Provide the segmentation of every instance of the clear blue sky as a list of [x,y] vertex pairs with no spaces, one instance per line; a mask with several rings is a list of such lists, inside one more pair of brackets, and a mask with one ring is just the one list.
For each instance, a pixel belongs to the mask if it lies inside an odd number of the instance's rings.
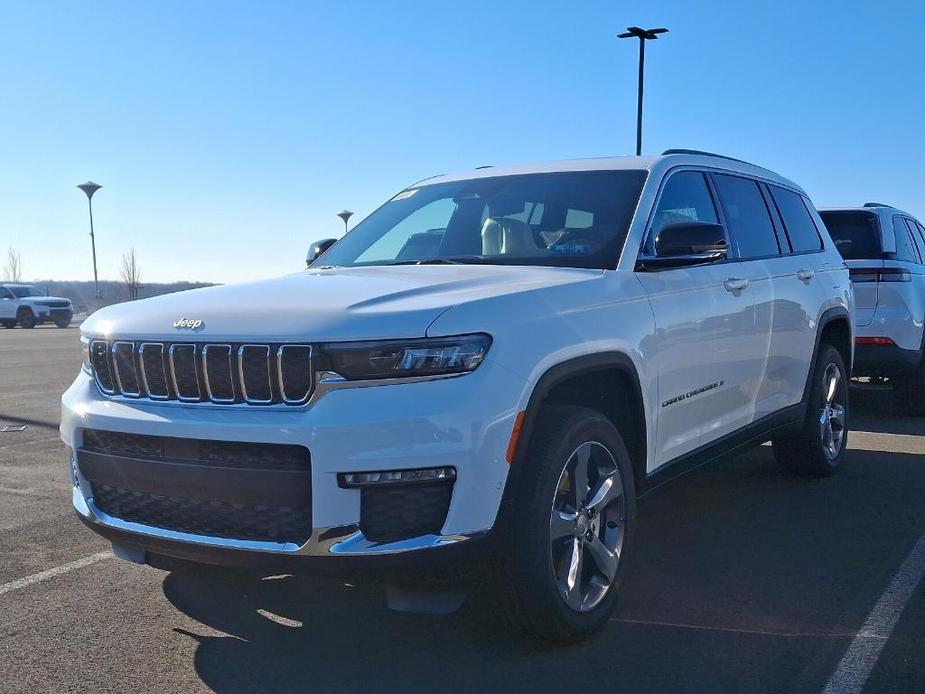
[[0,6],[0,252],[11,244],[22,254],[26,279],[92,279],[85,198],[73,185],[91,178],[104,186],[94,200],[101,277],[117,279],[120,255],[135,246],[145,280],[235,281],[298,270],[310,241],[340,233],[336,212],[347,206],[362,217],[403,186],[428,175],[480,165],[631,153],[634,146],[636,43],[614,38],[626,25],[667,26],[672,32],[648,46],[645,151],[686,146],[728,153],[772,168],[804,185],[818,206],[883,200],[925,218],[925,6],[920,2],[629,2],[265,2],[7,2]]

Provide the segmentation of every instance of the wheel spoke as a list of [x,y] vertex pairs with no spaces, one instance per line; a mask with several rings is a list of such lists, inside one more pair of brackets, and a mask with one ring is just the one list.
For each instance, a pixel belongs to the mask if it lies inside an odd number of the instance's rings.
[[578,449],[575,453],[575,464],[572,475],[573,490],[575,497],[575,509],[577,510],[583,505],[587,498],[589,484],[588,481],[588,467],[591,451],[591,447],[588,443]]
[[599,513],[617,499],[623,495],[622,481],[618,471],[614,472],[602,480],[592,494],[587,504],[587,507]]
[[618,555],[608,549],[601,540],[600,538],[595,536],[587,546],[591,556],[598,569],[607,579],[608,583],[612,582],[616,574],[619,559]]
[[582,599],[581,590],[581,581],[583,565],[583,543],[579,538],[575,538],[572,543],[567,574],[565,578],[564,595],[566,601],[569,606],[576,610],[580,609]]
[[550,540],[555,541],[574,534],[576,515],[554,510],[550,519]]
[[832,363],[827,370],[826,375],[826,391],[825,395],[827,404],[831,405],[833,403],[838,385],[840,381],[840,372]]
[[829,416],[830,423],[838,426],[839,429],[844,429],[845,409],[842,405],[834,405]]

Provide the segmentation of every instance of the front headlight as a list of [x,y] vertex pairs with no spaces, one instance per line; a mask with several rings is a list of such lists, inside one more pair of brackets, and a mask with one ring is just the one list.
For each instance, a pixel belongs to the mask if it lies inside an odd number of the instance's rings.
[[491,344],[491,337],[485,333],[441,338],[381,341],[357,343],[331,343],[320,346],[320,368],[332,371],[349,380],[365,380],[395,378],[409,378],[467,373],[476,369],[483,361]]
[[80,341],[81,363],[81,370],[88,375],[92,375],[92,369],[89,352],[89,339],[81,336]]

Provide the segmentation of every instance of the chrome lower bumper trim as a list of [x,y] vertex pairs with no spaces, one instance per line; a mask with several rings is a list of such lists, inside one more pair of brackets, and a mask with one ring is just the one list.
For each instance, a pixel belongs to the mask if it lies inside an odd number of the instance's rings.
[[487,531],[456,535],[437,535],[433,534],[387,543],[378,543],[368,540],[355,525],[342,526],[333,528],[315,528],[311,537],[304,545],[223,538],[193,534],[154,527],[128,521],[110,516],[95,506],[92,498],[86,498],[77,485],[71,489],[74,509],[92,525],[99,525],[136,534],[143,537],[181,542],[215,548],[248,551],[277,555],[304,556],[364,556],[397,554],[440,547],[454,544],[484,535]]

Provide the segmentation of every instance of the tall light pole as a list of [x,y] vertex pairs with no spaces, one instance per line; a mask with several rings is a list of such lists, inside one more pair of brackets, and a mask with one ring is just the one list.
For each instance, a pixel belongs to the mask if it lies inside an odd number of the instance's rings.
[[645,44],[647,40],[654,40],[658,38],[658,34],[668,33],[668,28],[643,29],[639,27],[628,27],[626,32],[618,35],[618,38],[639,38],[638,90],[637,109],[637,123],[636,156],[641,155],[642,147],[642,126],[643,104],[644,70],[645,50]]
[[101,298],[98,282],[97,263],[96,258],[94,229],[92,211],[92,198],[95,192],[103,187],[91,181],[76,186],[86,194],[88,201],[90,228],[91,245],[92,249],[94,278],[95,296],[98,309]]
[[353,215],[353,212],[345,209],[336,215],[343,220],[345,227],[345,235],[348,229],[347,227],[349,218]]

